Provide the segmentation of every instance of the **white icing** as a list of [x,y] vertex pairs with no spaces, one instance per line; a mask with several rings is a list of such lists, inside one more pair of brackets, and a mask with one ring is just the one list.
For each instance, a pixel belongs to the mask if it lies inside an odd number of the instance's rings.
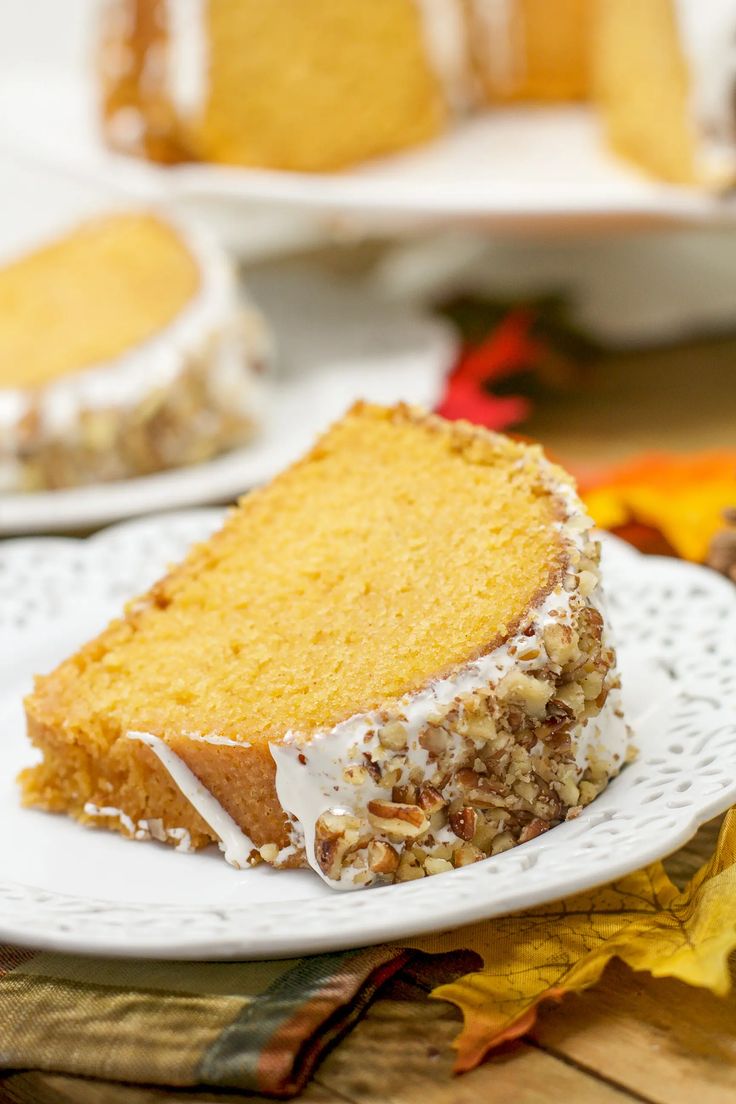
[[[249,864],[248,857],[253,850],[258,850],[249,838],[238,826],[215,798],[162,740],[148,733],[127,732],[128,738],[140,740],[152,748],[178,787],[222,841],[221,846],[227,861],[239,868]],[[160,820],[142,820],[137,827],[157,839],[186,837],[176,850],[192,850],[188,829],[182,828],[164,829]],[[234,740],[218,734],[205,734],[189,732],[181,734],[187,739],[218,746],[228,746],[246,750],[253,745],[244,740]],[[132,834],[135,828],[131,819],[116,809],[108,808],[100,809],[88,803],[84,810],[91,815],[119,815]],[[293,841],[279,850],[274,861],[274,865],[281,865],[299,852],[300,848]],[[205,798],[203,807],[194,802],[195,789],[198,800]],[[228,831],[228,846],[223,847],[225,840],[221,829]],[[157,830],[165,832],[163,836],[154,831],[153,825],[162,826]],[[149,838],[137,832],[135,838]],[[234,852],[239,861],[232,861]],[[172,763],[179,776],[171,769]]]
[[157,91],[161,86],[167,74],[165,48],[159,41],[151,44],[146,51],[140,75],[140,87],[144,97],[148,95],[155,96]]
[[146,132],[145,123],[138,109],[134,107],[120,107],[110,117],[107,124],[112,144],[117,147],[129,151],[142,151]]
[[139,741],[149,747],[169,774],[174,783],[220,840],[226,861],[237,868],[242,869],[250,865],[250,857],[257,847],[178,755],[160,738],[147,732],[130,731],[126,733],[128,739]]
[[84,410],[135,407],[147,394],[169,387],[206,346],[208,366],[208,386],[218,393],[227,393],[232,404],[253,413],[260,402],[254,367],[269,357],[269,344],[266,331],[252,307],[247,306],[246,326],[238,316],[241,309],[234,273],[224,252],[207,236],[174,224],[198,264],[201,280],[199,291],[176,318],[150,339],[129,349],[114,359],[55,380],[37,390],[0,389],[0,460],[5,450],[11,458],[20,438],[19,421],[33,409],[49,437],[72,437]]
[[100,807],[88,801],[84,806],[84,812],[88,815],[98,817],[115,818],[119,820],[121,824],[131,835],[136,836],[137,826],[130,816],[114,806],[108,806]]
[[249,748],[252,746],[249,742],[242,740],[236,740],[217,734],[205,734],[199,733],[188,732],[181,734],[188,739],[196,742],[241,748]]
[[[303,846],[308,863],[332,888],[355,889],[349,876],[336,881],[327,877],[315,857],[315,825],[325,811],[358,815],[370,800],[387,795],[368,773],[358,786],[345,777],[345,766],[362,764],[364,752],[378,759],[382,753],[377,731],[385,721],[379,709],[351,717],[330,729],[320,730],[306,738],[296,732],[288,732],[283,741],[269,746],[276,765],[276,789],[280,804],[295,820],[294,839]],[[407,783],[411,770],[418,767],[427,778],[435,768],[428,769],[428,753],[419,743],[420,734],[441,707],[485,687],[494,687],[512,670],[533,671],[549,663],[543,643],[544,629],[552,623],[569,624],[580,601],[575,591],[568,592],[562,585],[547,596],[533,614],[534,633],[530,636],[521,631],[492,651],[461,668],[450,677],[436,681],[417,692],[405,695],[397,704],[396,712],[406,718],[407,746],[400,784]],[[583,770],[595,737],[596,753],[609,762],[612,771],[620,767],[628,741],[628,728],[612,706],[598,721],[599,735],[580,727],[572,736],[574,742],[580,741],[577,764]],[[582,507],[573,487],[549,477],[553,489],[565,505],[567,517],[557,525],[567,543],[581,552],[592,521],[581,514]],[[537,657],[520,661],[518,652],[538,650]],[[550,465],[542,460],[543,469],[550,473]]]
[[278,866],[283,864],[288,859],[296,855],[301,849],[296,843],[292,842],[279,850],[274,865]]
[[107,0],[104,9],[106,24],[108,26],[111,38],[129,39],[135,33],[136,19],[135,7],[126,0]]
[[609,690],[606,703],[597,716],[587,721],[585,725],[575,736],[575,762],[582,772],[589,766],[603,762],[611,768],[618,769],[623,765],[630,738],[630,733],[623,716],[621,692],[616,686]]
[[207,89],[208,65],[208,48],[204,17],[205,0],[166,0],[166,20],[169,38],[168,44],[167,81],[169,95],[178,113],[184,117],[196,115],[203,105]]
[[699,169],[705,178],[717,183],[724,179],[728,181],[736,171],[736,7],[732,0],[675,0],[675,8],[683,52],[689,69],[690,81],[690,107],[695,131]]
[[518,0],[470,0],[474,19],[479,29],[479,35],[474,43],[493,84],[503,92],[510,93],[523,82],[525,70],[525,50],[523,20],[518,17]]
[[152,838],[164,843],[168,837],[179,841],[175,850],[188,852],[192,851],[190,835],[189,831],[183,827],[166,828],[160,818],[142,819],[136,823],[129,815],[116,807],[110,806],[98,806],[91,802],[86,802],[83,808],[85,813],[89,816],[118,819],[131,837],[137,840],[147,840]]
[[449,106],[456,111],[466,110],[477,100],[469,54],[468,29],[463,0],[415,0],[419,9],[427,51],[431,65],[444,90]]
[[[189,852],[193,852],[194,849],[191,843],[191,837],[188,829],[181,827],[165,829],[165,835],[180,841],[175,850]],[[162,824],[160,820],[152,821],[141,821],[141,824]]]
[[[222,328],[214,338],[215,344],[208,354],[207,389],[218,407],[261,420],[264,394],[254,373],[254,367],[265,364],[271,356],[268,337],[260,315],[251,306],[240,310],[240,316],[236,325]],[[244,347],[248,352],[244,357]]]
[[[575,736],[575,762],[581,771],[594,763],[604,762],[617,768],[623,765],[626,750],[630,742],[631,732],[624,719],[622,695],[619,686],[611,686],[604,706],[596,716],[588,720]],[[603,616],[604,634],[608,633],[607,627],[609,623],[603,587],[599,584],[589,601],[591,606]]]

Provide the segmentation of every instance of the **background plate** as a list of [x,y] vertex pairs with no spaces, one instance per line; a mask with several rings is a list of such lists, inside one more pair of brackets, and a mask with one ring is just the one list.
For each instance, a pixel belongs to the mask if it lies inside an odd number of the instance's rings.
[[0,494],[0,534],[60,531],[94,527],[135,515],[208,503],[229,501],[253,486],[266,481],[308,449],[315,437],[359,398],[390,405],[401,400],[433,409],[442,394],[445,376],[454,361],[458,342],[450,325],[392,301],[358,282],[342,283],[307,265],[293,263],[287,266],[276,265],[251,274],[247,285],[272,326],[277,346],[277,367],[266,388],[262,431],[249,445],[203,464],[145,477],[82,488],[27,494]]
[[109,152],[101,142],[94,87],[84,70],[16,63],[7,68],[0,79],[0,143],[55,165],[147,198],[186,205],[228,200],[246,207],[258,204],[304,212],[359,216],[364,226],[386,226],[399,217],[402,227],[432,220],[473,220],[512,225],[517,222],[643,220],[732,221],[736,215],[736,201],[698,189],[662,184],[633,169],[604,149],[594,111],[586,107],[568,106],[499,108],[461,122],[442,138],[416,149],[335,173],[301,173],[194,164],[165,169]]
[[128,523],[84,541],[27,539],[0,544],[0,731],[0,836],[11,844],[0,851],[0,939],[44,948],[139,957],[224,959],[296,955],[374,943],[526,908],[611,880],[678,848],[706,821],[736,801],[736,654],[733,649],[736,597],[732,586],[714,573],[677,561],[644,557],[606,536],[604,572],[620,654],[627,712],[636,732],[639,758],[578,818],[521,847],[466,868],[416,882],[352,893],[333,893],[311,871],[235,870],[225,864],[216,848],[190,856],[156,843],[135,843],[102,831],[88,830],[67,819],[20,808],[14,775],[35,756],[25,740],[21,700],[35,671],[45,671],[102,626],[126,599],[149,584],[192,540],[204,537],[220,522],[220,511],[199,511]]

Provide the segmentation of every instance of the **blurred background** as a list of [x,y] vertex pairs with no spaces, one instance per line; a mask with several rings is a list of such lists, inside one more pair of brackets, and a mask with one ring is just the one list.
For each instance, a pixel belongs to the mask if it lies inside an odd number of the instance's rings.
[[0,534],[85,531],[138,514],[233,499],[292,461],[353,400],[407,401],[539,441],[577,476],[596,520],[644,548],[704,561],[736,497],[736,223],[735,5],[656,0],[273,0],[27,0],[0,13]]

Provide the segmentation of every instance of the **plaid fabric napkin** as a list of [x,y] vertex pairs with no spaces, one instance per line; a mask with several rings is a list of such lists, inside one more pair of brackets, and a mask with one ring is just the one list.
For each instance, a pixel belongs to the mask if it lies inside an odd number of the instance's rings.
[[457,1072],[473,1068],[491,1048],[530,1030],[540,1002],[593,984],[613,955],[657,977],[674,977],[723,995],[729,988],[728,958],[736,943],[733,920],[736,897],[736,808],[724,820],[701,829],[697,839],[670,858],[596,890],[519,914],[406,940],[408,946],[391,945],[289,960],[239,963],[165,962],[90,958],[0,947],[0,1069],[45,1071],[139,1084],[246,1091],[284,1098],[298,1093],[325,1052],[354,1025],[381,987],[397,977],[461,1008],[465,1026],[457,1041]]
[[118,1081],[174,1086],[245,1090],[286,1098],[299,1092],[324,1053],[353,1026],[380,988],[400,970],[427,988],[451,980],[478,963],[477,956],[463,952],[431,955],[390,945],[294,960],[241,963],[193,963],[99,959],[0,947],[0,1068],[53,1071]]

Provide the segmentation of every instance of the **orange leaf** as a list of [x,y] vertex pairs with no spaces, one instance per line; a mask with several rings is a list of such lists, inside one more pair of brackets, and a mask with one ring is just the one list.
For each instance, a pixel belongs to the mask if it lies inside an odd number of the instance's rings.
[[[539,1007],[544,1002],[561,1000],[566,991],[559,988],[550,988],[540,995],[534,1003],[506,1026],[500,1028],[494,1020],[486,1021],[482,1014],[477,1014],[471,1019],[466,1020],[464,1027],[454,1044],[459,1053],[454,1065],[454,1072],[459,1073],[468,1072],[477,1066],[492,1049],[497,1049],[505,1043],[513,1041],[530,1032],[536,1021]],[[440,994],[438,989],[433,995],[458,1003],[454,998]]]
[[464,1027],[457,1041],[457,1072],[473,1069],[491,1049],[532,1029],[540,1003],[594,985],[611,959],[617,957],[634,969],[647,971],[657,977],[668,976],[724,995],[731,985],[727,959],[736,945],[736,810],[732,810],[724,821],[715,855],[680,893],[659,863],[599,889],[519,914],[469,926],[462,930],[419,938],[410,945],[432,953],[464,947],[477,952],[484,961],[483,968],[433,990],[432,997],[453,1002],[463,1013]]
[[639,523],[659,531],[665,540],[680,556],[697,562],[705,559],[710,541],[722,524],[722,513],[726,507],[736,504],[736,452],[724,450],[685,456],[651,454],[582,482],[583,495],[591,515],[601,528],[618,529],[632,523]]

